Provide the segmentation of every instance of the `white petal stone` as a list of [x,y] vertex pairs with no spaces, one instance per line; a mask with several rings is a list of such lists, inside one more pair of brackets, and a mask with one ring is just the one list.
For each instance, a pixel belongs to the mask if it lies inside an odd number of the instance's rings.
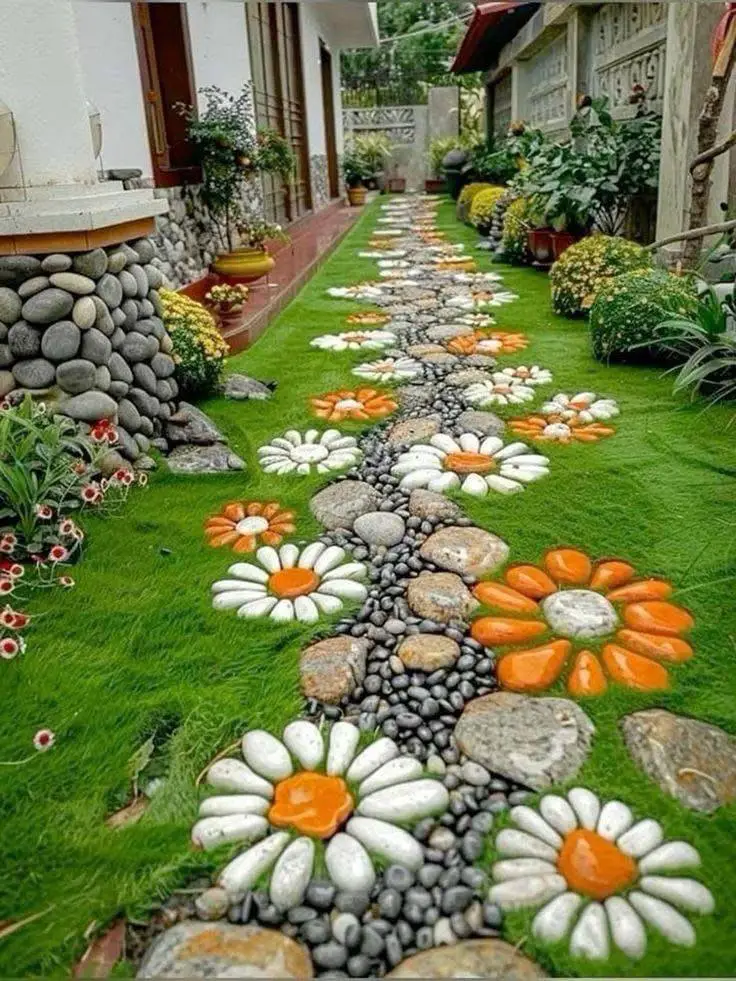
[[263,569],[251,563],[239,562],[229,567],[228,573],[238,579],[266,584],[269,577],[267,572]]
[[239,579],[229,579],[227,580],[220,580],[214,583],[211,588],[214,594],[219,594],[227,592],[247,592],[256,595],[265,595],[267,587],[263,584]]
[[264,815],[270,807],[270,802],[263,796],[252,794],[231,794],[219,796],[212,796],[202,801],[199,808],[199,818],[204,818],[240,814]]
[[232,903],[242,899],[246,893],[273,864],[289,842],[288,832],[277,832],[254,845],[238,856],[224,868],[219,877],[217,884],[227,892]]
[[691,867],[698,867],[700,863],[700,855],[694,847],[683,841],[671,841],[663,844],[643,857],[639,863],[639,869],[641,874]]
[[558,849],[562,847],[563,842],[560,836],[537,811],[525,805],[512,807],[510,816],[515,825],[523,831],[527,832],[554,848]]
[[460,485],[460,479],[458,475],[451,472],[439,473],[435,472],[428,483],[428,487],[433,491],[439,493],[443,493],[451,489]]
[[293,771],[292,763],[286,747],[272,735],[264,730],[251,730],[244,735],[242,741],[242,752],[247,763],[258,773],[270,780],[277,781],[289,777]]
[[646,931],[640,918],[626,899],[619,896],[614,896],[605,900],[604,905],[607,915],[613,942],[621,951],[634,960],[640,960],[646,951]]
[[446,453],[455,453],[460,452],[461,448],[460,446],[452,436],[444,433],[439,433],[431,437],[430,444]]
[[299,549],[294,544],[284,544],[279,550],[279,557],[282,569],[285,569],[294,567],[299,557]]
[[221,592],[214,596],[212,603],[213,609],[220,611],[224,610],[237,609],[252,602],[260,602],[264,597],[262,593],[245,590],[237,590],[235,591]]
[[578,823],[576,816],[568,802],[561,796],[550,794],[542,798],[539,805],[540,813],[545,819],[559,834],[563,835],[575,829]]
[[478,474],[472,473],[465,478],[462,484],[462,490],[466,493],[478,497],[486,496],[488,492],[488,486],[484,478]]
[[267,596],[256,600],[250,600],[238,609],[238,617],[245,618],[253,618],[268,615],[277,603],[276,597]]
[[664,834],[661,825],[653,819],[645,819],[636,823],[617,840],[617,847],[626,854],[634,858],[639,858],[651,851],[663,842]]
[[315,846],[311,839],[301,836],[290,844],[279,857],[271,875],[269,891],[271,901],[281,912],[290,909],[302,902],[311,878],[314,864]]
[[297,720],[287,725],[283,732],[283,741],[286,747],[299,762],[304,769],[315,770],[321,763],[324,756],[324,741],[320,731],[313,723],[302,720]]
[[583,901],[581,896],[572,892],[567,892],[556,897],[537,913],[532,924],[532,933],[538,939],[548,943],[558,942],[568,933],[573,918]]
[[411,490],[426,487],[435,475],[436,471],[427,469],[422,470],[413,470],[402,478],[400,485],[401,489],[407,490]]
[[256,553],[256,558],[265,569],[270,573],[278,572],[281,568],[281,563],[278,552],[272,546],[261,546]]
[[597,796],[586,788],[574,788],[568,792],[567,797],[575,812],[582,827],[588,830],[594,830],[597,823],[601,808],[600,802]]
[[357,727],[347,722],[339,721],[333,725],[330,736],[326,768],[327,774],[331,776],[340,776],[346,771],[353,759],[360,737],[360,733]]
[[274,621],[281,622],[288,622],[293,620],[295,615],[293,602],[289,599],[280,599],[271,611],[270,616]]
[[390,863],[397,863],[415,872],[420,868],[424,860],[423,848],[409,832],[383,821],[362,817],[354,817],[346,824],[346,833],[356,839],[372,854],[378,855]]
[[480,442],[479,438],[475,434],[469,433],[464,433],[459,438],[461,449],[465,452],[479,453]]
[[567,889],[566,879],[557,873],[546,875],[528,877],[508,880],[494,885],[489,891],[488,897],[490,901],[499,905],[503,910],[508,911],[540,906]]
[[337,546],[329,546],[319,557],[314,564],[314,572],[321,576],[338,566],[343,560],[346,554],[345,550]]
[[206,779],[208,784],[218,790],[236,793],[257,794],[270,799],[273,795],[273,785],[253,771],[242,761],[230,758],[224,758],[213,763],[208,770]]
[[375,872],[369,855],[360,843],[353,836],[343,833],[339,833],[330,840],[325,852],[325,862],[329,876],[337,889],[353,892],[370,892],[375,880]]
[[607,921],[603,906],[598,903],[590,903],[583,911],[571,934],[570,945],[570,953],[575,956],[586,957],[592,960],[604,960],[608,958],[610,949]]
[[424,771],[421,763],[414,757],[405,756],[390,760],[362,781],[359,788],[359,796],[363,797],[377,790],[421,777]]
[[522,484],[516,481],[497,474],[490,474],[485,478],[487,484],[490,489],[503,494],[510,494],[520,492],[523,488]]
[[492,866],[492,874],[495,881],[500,882],[520,878],[534,876],[542,876],[556,873],[556,867],[553,863],[534,858],[518,858],[498,861]]
[[367,570],[364,564],[359,562],[351,562],[340,565],[326,573],[322,577],[324,582],[342,579],[360,579],[365,578]]
[[303,595],[295,598],[294,603],[294,608],[296,619],[304,623],[315,623],[319,618],[319,610],[310,596]]
[[269,825],[265,818],[255,814],[239,813],[226,815],[206,817],[196,822],[192,829],[191,836],[192,843],[196,847],[208,850],[227,843],[238,842],[251,842],[263,837],[267,833]]
[[528,451],[528,447],[525,443],[516,441],[508,444],[495,454],[495,459],[498,461],[508,460],[512,458]]
[[314,542],[304,548],[301,553],[298,563],[298,568],[313,568],[315,563],[319,557],[326,550],[327,546],[321,542]]
[[396,758],[399,754],[398,747],[394,741],[386,737],[381,737],[361,752],[355,759],[348,770],[346,776],[347,780],[354,783],[359,783],[384,764]]
[[449,801],[449,792],[438,780],[422,779],[415,781],[384,788],[373,793],[363,799],[356,810],[362,815],[392,822],[400,822],[416,820],[442,812],[447,808]]
[[505,828],[497,835],[495,845],[499,855],[515,858],[536,858],[551,862],[556,864],[558,857],[558,850],[543,842],[526,832],[510,828]]
[[606,802],[601,811],[596,830],[603,837],[610,841],[614,841],[633,825],[634,818],[630,808],[625,804],[616,800]]
[[701,883],[689,878],[665,877],[661,876],[643,876],[638,883],[641,890],[660,899],[670,902],[686,910],[702,914],[711,914],[716,906],[711,892]]
[[487,455],[492,455],[498,452],[503,446],[503,442],[499,437],[493,436],[489,436],[481,442],[480,451],[481,453]]
[[356,601],[361,601],[365,599],[367,595],[367,588],[362,584],[350,579],[343,580],[323,581],[320,586],[318,591],[323,595],[329,595]]
[[641,917],[673,944],[688,947],[694,946],[696,939],[695,931],[690,922],[668,903],[639,891],[633,891],[628,896],[628,900]]
[[342,608],[342,601],[337,597],[316,592],[311,594],[311,598],[321,611],[328,614],[336,612]]

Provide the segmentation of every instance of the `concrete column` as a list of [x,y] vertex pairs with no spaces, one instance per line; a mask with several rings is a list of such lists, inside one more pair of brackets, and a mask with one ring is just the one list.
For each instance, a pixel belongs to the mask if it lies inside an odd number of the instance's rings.
[[436,139],[454,137],[458,135],[460,124],[460,111],[459,88],[455,86],[439,87],[430,88],[428,94],[428,138],[429,142]]
[[[689,166],[695,155],[698,119],[711,78],[711,61],[710,42],[713,31],[724,10],[721,4],[681,2],[673,2],[668,8],[663,124],[656,236],[660,239],[684,230],[688,225],[690,190]],[[728,195],[728,166],[723,162],[715,171],[710,201],[716,205]],[[723,116],[731,119],[727,106]]]
[[521,83],[521,73],[523,69],[519,62],[516,59],[512,64],[511,70],[512,88],[512,98],[511,115],[512,121],[517,121],[523,119]]

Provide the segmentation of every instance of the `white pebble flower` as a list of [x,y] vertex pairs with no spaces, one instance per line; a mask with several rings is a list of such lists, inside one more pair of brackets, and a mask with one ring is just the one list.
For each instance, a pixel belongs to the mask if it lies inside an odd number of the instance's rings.
[[422,373],[422,366],[417,360],[407,357],[389,357],[382,359],[361,364],[352,369],[352,373],[359,377],[374,381],[384,382],[395,381],[404,381],[416,377]]
[[470,312],[477,311],[482,311],[491,307],[498,307],[518,299],[518,295],[509,291],[485,289],[477,296],[469,296],[463,295],[452,297],[446,302],[448,306]]
[[472,384],[465,389],[464,396],[469,405],[477,406],[520,404],[534,399],[535,393],[533,388],[520,380],[508,377],[499,372],[495,372],[488,380]]
[[204,799],[191,835],[194,847],[210,849],[226,843],[241,843],[247,847],[220,872],[218,883],[236,903],[264,877],[271,901],[282,913],[301,904],[314,874],[319,851],[329,878],[339,891],[370,893],[376,879],[375,858],[386,864],[398,864],[416,873],[424,861],[423,847],[404,826],[446,811],[450,794],[440,781],[424,775],[420,761],[400,754],[397,744],[383,736],[358,753],[359,729],[345,721],[336,722],[327,735],[311,722],[300,720],[286,726],[280,740],[264,730],[251,730],[242,737],[242,759],[224,758],[214,762],[207,772],[207,782],[218,794]]
[[474,328],[479,330],[490,327],[496,324],[495,318],[488,314],[472,314],[456,315],[453,322]]
[[711,892],[697,880],[672,876],[671,872],[700,865],[700,854],[685,841],[665,841],[662,826],[652,818],[636,821],[628,805],[616,800],[603,803],[592,791],[577,787],[564,796],[545,795],[536,808],[520,805],[509,812],[515,828],[502,829],[494,842],[499,858],[491,870],[495,883],[488,898],[506,910],[541,907],[531,926],[536,939],[550,943],[561,942],[570,932],[569,949],[573,956],[606,961],[613,945],[632,959],[640,959],[647,950],[647,925],[674,944],[692,948],[696,939],[694,928],[679,910],[707,915],[715,909]]
[[519,366],[505,368],[494,374],[494,380],[498,374],[507,378],[521,381],[524,385],[533,386],[549,384],[554,380],[551,371],[536,365],[527,366],[525,365],[517,365]]
[[334,298],[367,301],[383,297],[383,290],[375,285],[366,283],[347,287],[330,287],[327,291],[328,295]]
[[393,250],[387,250],[383,251],[379,250],[372,250],[362,251],[357,254],[360,258],[384,260],[403,259],[407,254],[406,250],[398,249]]
[[310,342],[311,346],[327,350],[337,351],[367,349],[372,350],[378,350],[395,345],[398,337],[392,332],[380,330],[353,330],[338,333],[318,336]]
[[303,434],[295,430],[290,430],[258,449],[259,464],[266,473],[274,473],[280,476],[291,473],[306,475],[315,470],[319,473],[324,473],[345,468],[354,464],[361,458],[362,454],[354,437],[346,436],[333,428],[320,433],[317,429],[311,429]]
[[617,416],[620,412],[617,402],[613,399],[607,398],[599,398],[594,392],[583,392],[571,397],[562,393],[555,396],[551,401],[544,404],[541,408],[541,412],[546,415],[554,415],[562,421],[576,420],[583,424],[601,420],[608,420]]
[[212,587],[214,610],[237,609],[238,616],[248,618],[268,616],[273,620],[281,622],[295,620],[310,623],[317,622],[321,613],[331,614],[341,609],[345,600],[364,601],[368,591],[361,581],[367,574],[366,566],[359,562],[344,562],[347,553],[341,548],[315,541],[301,550],[291,543],[277,549],[264,545],[255,554],[256,562],[237,562],[228,569],[229,578],[215,582]]
[[[500,274],[492,272],[480,273],[459,272],[453,276],[453,282],[457,284],[466,285],[470,284],[478,286],[485,286],[489,284],[497,284],[503,282],[503,278]],[[465,257],[469,259],[472,257]]]
[[410,268],[411,264],[410,262],[402,258],[397,259],[393,258],[381,258],[377,264],[379,268],[384,270],[405,269]]
[[381,238],[393,238],[403,237],[405,233],[402,229],[381,229],[375,233]]
[[415,445],[407,452],[401,454],[392,469],[392,474],[402,478],[400,486],[405,490],[423,488],[442,493],[459,486],[466,493],[476,496],[486,496],[490,490],[506,494],[522,491],[525,485],[548,475],[548,458],[532,452],[525,443],[515,442],[505,445],[500,438],[491,435],[483,439],[469,432],[456,438],[442,432],[432,437],[428,444]]

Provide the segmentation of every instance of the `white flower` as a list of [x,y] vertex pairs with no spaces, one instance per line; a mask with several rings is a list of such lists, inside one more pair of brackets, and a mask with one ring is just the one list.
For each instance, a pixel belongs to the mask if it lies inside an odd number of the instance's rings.
[[676,909],[708,915],[715,907],[710,891],[695,879],[671,877],[671,871],[701,864],[698,852],[684,841],[665,841],[662,827],[651,818],[636,822],[629,806],[619,801],[602,802],[588,789],[575,788],[564,797],[551,794],[542,798],[536,810],[524,805],[513,808],[509,814],[516,827],[500,831],[495,844],[500,859],[491,869],[495,883],[488,898],[506,910],[543,906],[531,925],[535,938],[552,944],[561,941],[571,931],[569,946],[571,955],[603,961],[609,957],[611,943],[629,957],[639,960],[647,950],[645,923],[676,945],[693,946],[696,938],[692,924]]
[[489,289],[483,291],[483,295],[478,297],[470,296],[459,296],[451,297],[447,302],[448,306],[455,307],[467,311],[481,311],[490,307],[497,307],[518,299],[518,295],[508,291],[493,291]]
[[260,447],[257,452],[262,469],[267,473],[282,475],[295,472],[301,475],[309,474],[314,467],[318,473],[325,473],[355,464],[361,457],[355,438],[343,435],[333,428],[321,433],[314,428],[302,434],[295,430],[289,430],[281,437],[274,438],[271,443]]
[[315,338],[310,342],[312,346],[324,349],[336,351],[366,349],[380,349],[394,345],[397,341],[396,335],[388,331],[376,330],[359,330],[323,335]]
[[[385,279],[382,283],[382,288],[385,290],[397,290],[407,288],[417,287],[421,285],[419,280],[404,277],[400,272],[397,278],[391,278]],[[417,269],[413,272],[419,272]]]
[[315,542],[300,550],[293,544],[283,545],[278,551],[269,545],[259,548],[254,556],[259,565],[249,562],[234,563],[228,570],[229,579],[217,581],[212,586],[214,610],[238,609],[238,616],[247,618],[267,616],[279,622],[294,620],[311,623],[318,620],[321,612],[331,614],[341,609],[344,600],[364,601],[368,590],[359,580],[364,579],[367,573],[364,564],[357,562],[342,563],[347,554],[344,549]]
[[461,244],[448,244],[439,244],[425,247],[422,251],[437,255],[449,255],[454,253],[463,252],[465,247]]
[[327,290],[328,295],[334,298],[368,301],[384,296],[381,288],[370,284],[356,284],[358,285],[347,287],[332,287]]
[[494,379],[500,380],[496,376],[504,376],[511,379],[520,380],[524,385],[533,386],[547,384],[551,383],[553,379],[552,373],[547,369],[543,369],[537,365],[528,366],[524,365],[519,365],[514,367],[509,367],[502,369],[494,374]]
[[386,382],[394,380],[401,381],[415,377],[423,372],[420,362],[408,357],[388,357],[382,359],[361,364],[352,369],[352,373],[359,377],[382,382]]
[[405,233],[403,230],[397,229],[382,229],[378,231],[375,234],[382,238],[391,237],[403,237]]
[[411,264],[410,262],[403,259],[383,258],[376,263],[380,269],[392,270],[395,269],[405,269],[410,268]]
[[521,381],[496,372],[486,381],[472,384],[465,389],[464,396],[468,403],[475,406],[483,406],[495,404],[501,405],[518,404],[533,400],[535,394],[534,389]]
[[551,401],[544,404],[541,409],[542,414],[559,416],[560,420],[565,421],[576,419],[581,423],[587,424],[599,420],[608,420],[618,415],[620,411],[617,402],[612,399],[600,398],[593,392],[584,392],[571,397],[561,393],[555,396]]
[[480,330],[495,325],[496,321],[494,317],[488,314],[477,314],[471,314],[459,315],[454,317],[454,322],[460,324],[472,327]]
[[481,439],[474,434],[466,433],[457,438],[441,433],[432,437],[429,444],[414,445],[411,450],[400,455],[397,462],[392,468],[392,474],[402,478],[400,486],[405,490],[424,488],[441,493],[459,486],[464,492],[477,496],[485,496],[491,490],[507,494],[523,490],[524,484],[540,479],[548,474],[548,458],[531,452],[525,443],[517,442],[505,445],[499,437],[491,436]]
[[343,720],[333,725],[326,744],[322,731],[310,722],[299,720],[287,725],[280,740],[263,730],[249,730],[242,739],[243,762],[233,758],[218,759],[208,770],[207,781],[220,795],[206,798],[200,806],[200,818],[191,831],[194,846],[209,849],[225,843],[242,842],[247,847],[221,871],[218,882],[235,903],[265,875],[271,902],[282,912],[301,904],[313,875],[317,850],[324,849],[323,864],[337,890],[370,893],[376,879],[374,857],[387,864],[397,863],[415,872],[424,864],[423,848],[403,826],[446,811],[450,794],[440,781],[424,776],[422,765],[413,757],[401,756],[394,741],[383,736],[358,753],[359,729]]
[[398,259],[403,259],[407,254],[406,250],[397,249],[393,250],[372,250],[359,252],[358,256],[362,258],[383,260]]
[[[475,273],[461,272],[453,276],[453,282],[460,284],[472,284],[482,286],[490,284],[496,284],[502,282],[503,278],[500,274],[491,272],[485,273]],[[464,260],[473,261],[470,257],[463,257]]]
[[386,224],[394,226],[398,229],[409,229],[411,224],[409,218],[399,215],[384,217],[378,219],[378,224]]

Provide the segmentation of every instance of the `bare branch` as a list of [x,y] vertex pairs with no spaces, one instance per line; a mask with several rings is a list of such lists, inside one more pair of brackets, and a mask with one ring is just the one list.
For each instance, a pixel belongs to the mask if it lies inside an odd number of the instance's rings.
[[736,144],[736,130],[720,143],[716,144],[708,150],[702,153],[693,160],[689,168],[691,173],[699,166],[708,162],[718,156],[727,151]]
[[727,221],[682,232],[677,234],[660,240],[645,247],[649,251],[654,251],[668,244],[680,241],[690,240],[724,232],[736,228],[736,219],[732,219]]

